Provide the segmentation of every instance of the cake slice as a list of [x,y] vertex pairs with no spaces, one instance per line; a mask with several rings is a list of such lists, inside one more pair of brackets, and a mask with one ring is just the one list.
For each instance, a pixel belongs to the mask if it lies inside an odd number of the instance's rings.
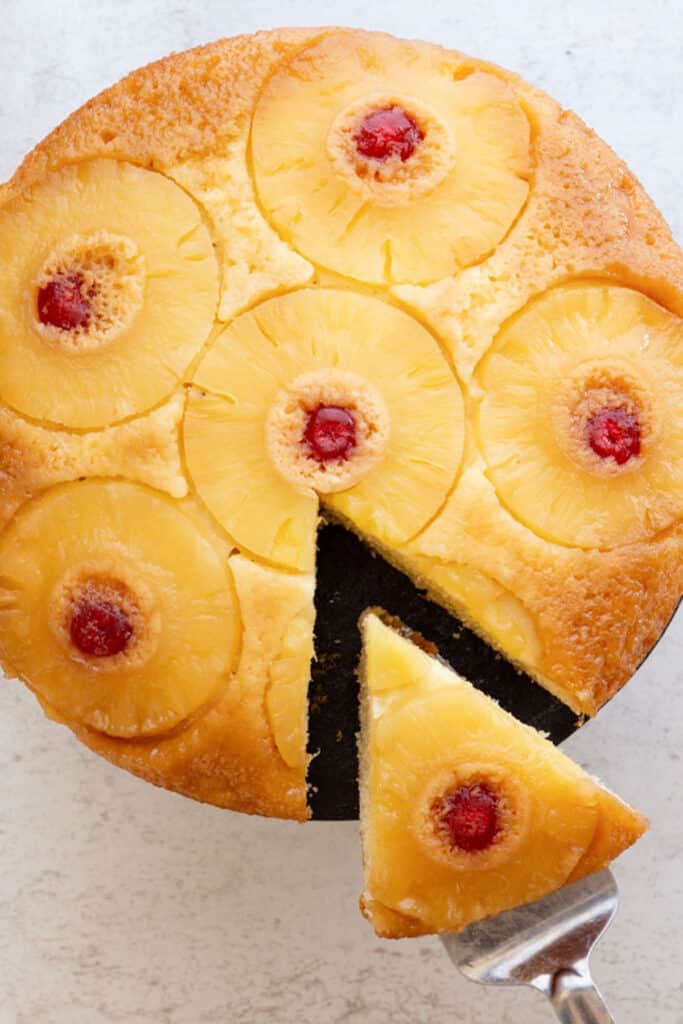
[[459,930],[472,922],[536,899],[603,867],[639,838],[648,826],[645,819],[596,782],[534,729],[522,724],[444,664],[369,612],[363,618],[364,655],[362,668],[361,809],[365,887],[360,906],[380,936],[394,938]]

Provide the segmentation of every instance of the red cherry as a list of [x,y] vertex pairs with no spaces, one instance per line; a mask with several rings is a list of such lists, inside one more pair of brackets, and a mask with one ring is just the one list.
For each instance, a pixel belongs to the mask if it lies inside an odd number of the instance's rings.
[[587,437],[589,445],[596,454],[602,458],[612,458],[621,466],[631,458],[640,454],[641,446],[641,433],[637,418],[623,408],[604,409],[593,415],[587,423]]
[[356,424],[353,415],[343,407],[319,405],[309,415],[302,439],[307,443],[310,456],[320,463],[335,459],[347,459],[349,452],[356,446]]
[[442,800],[439,815],[440,826],[447,836],[451,847],[467,852],[474,852],[483,850],[490,846],[499,830],[498,805],[498,795],[485,784],[478,783],[463,786],[454,792],[447,795]]
[[376,160],[383,161],[393,156],[398,156],[403,163],[412,156],[420,142],[424,139],[424,133],[410,115],[399,105],[373,111],[364,118],[354,136],[357,150],[361,155]]
[[124,611],[106,600],[84,599],[78,603],[70,621],[70,635],[72,643],[83,653],[95,657],[111,657],[125,650],[133,633],[133,629]]
[[91,308],[88,296],[84,294],[84,281],[80,275],[74,274],[55,277],[38,290],[37,305],[39,319],[44,324],[70,331],[87,326],[90,320]]

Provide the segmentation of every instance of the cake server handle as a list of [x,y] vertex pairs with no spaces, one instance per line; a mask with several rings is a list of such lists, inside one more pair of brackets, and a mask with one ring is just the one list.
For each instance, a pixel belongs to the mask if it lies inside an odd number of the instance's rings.
[[560,971],[543,979],[538,978],[534,986],[544,992],[550,1001],[561,1024],[614,1024],[614,1021],[599,991],[592,980],[588,964],[585,960],[566,970]]

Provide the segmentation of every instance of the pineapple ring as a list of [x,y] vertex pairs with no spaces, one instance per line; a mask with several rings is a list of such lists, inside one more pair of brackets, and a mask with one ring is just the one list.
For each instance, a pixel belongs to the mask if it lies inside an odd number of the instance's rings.
[[[369,382],[356,374],[332,369],[325,369],[304,374],[287,387],[277,399],[269,414],[266,427],[267,445],[276,467],[285,478],[295,485],[312,488],[319,493],[330,493],[346,489],[356,483],[380,462],[387,445],[390,427],[388,411],[381,395]],[[356,432],[355,446],[350,457],[331,460],[321,463],[311,459],[301,442],[310,412],[320,405],[342,407],[352,411]]]
[[[435,930],[457,930],[459,922],[483,918],[515,903],[530,902],[565,883],[594,838],[598,815],[598,802],[593,784],[576,765],[563,759],[558,763],[549,758],[540,735],[525,728],[515,749],[510,749],[501,733],[500,710],[490,699],[463,686],[454,686],[450,670],[438,665],[438,674],[445,676],[441,687],[435,677],[431,686],[415,698],[399,702],[373,724],[372,757],[369,782],[372,811],[372,851],[391,850],[393,870],[384,874],[379,870],[373,880],[373,897],[392,909],[429,921]],[[492,847],[490,865],[472,855],[435,858],[434,842],[425,842],[424,831],[416,826],[416,809],[425,796],[425,781],[441,780],[459,766],[475,764],[497,767],[528,800],[528,809],[522,812],[518,830],[502,871]],[[453,723],[457,721],[457,736],[453,736]]]
[[[37,694],[65,718],[111,736],[133,738],[157,735],[177,726],[212,700],[227,680],[235,664],[240,638],[239,612],[226,556],[190,506],[180,507],[172,500],[141,485],[116,481],[89,481],[58,486],[26,504],[0,538],[0,621],[4,658]],[[83,657],[66,638],[59,618],[75,582],[104,571],[132,594],[138,614],[149,615],[140,650],[113,656],[110,672],[102,665],[108,659]]]
[[[210,236],[198,207],[185,192],[162,175],[122,162],[100,159],[70,165],[43,178],[29,194],[8,202],[0,211],[0,397],[12,408],[32,418],[75,428],[99,428],[150,409],[172,391],[212,329],[218,300],[218,270]],[[102,314],[105,323],[110,313],[115,323],[101,332],[95,316],[93,336],[77,331],[71,344],[64,344],[64,331],[57,327],[45,329],[36,316],[36,289],[47,270],[61,266],[64,260],[88,261],[95,257],[103,271],[106,285]],[[100,263],[114,240],[109,256],[124,270],[120,289],[113,286],[111,268]],[[81,256],[74,252],[75,237],[81,238]],[[144,289],[136,281],[144,266]]]
[[[392,93],[377,93],[354,102],[337,116],[331,127],[327,142],[327,151],[338,175],[346,180],[351,188],[380,206],[407,205],[436,188],[451,170],[455,159],[455,143],[449,125],[434,111],[414,98],[407,99]],[[405,110],[418,126],[424,137],[413,155],[404,162],[397,154],[381,163],[357,152],[355,137],[359,126],[365,117],[373,112],[396,106]]]
[[308,570],[314,565],[318,499],[312,488],[287,482],[276,466],[268,446],[267,420],[281,393],[307,373],[333,370],[358,376],[380,395],[390,418],[382,459],[347,490],[325,495],[326,506],[352,524],[360,532],[383,543],[400,544],[420,531],[443,503],[459,471],[464,441],[464,411],[460,387],[432,335],[410,316],[383,301],[347,291],[318,289],[299,291],[271,299],[236,320],[216,337],[195,372],[184,422],[184,443],[188,469],[201,499],[235,542],[259,558],[297,570]]
[[[558,287],[546,292],[505,326],[475,374],[483,394],[476,413],[476,429],[489,476],[501,501],[513,515],[543,538],[569,546],[607,549],[644,540],[674,524],[683,514],[683,498],[677,468],[683,459],[683,422],[678,412],[683,405],[683,321],[639,292],[619,286],[582,282]],[[641,431],[641,451],[622,466],[593,454],[585,437],[585,424],[601,400],[614,409],[614,401],[636,415]],[[551,500],[538,500],[541,493]]]
[[[528,198],[530,125],[511,88],[494,75],[476,71],[463,78],[457,60],[439,49],[367,34],[359,46],[358,34],[332,33],[280,65],[260,95],[253,119],[251,144],[255,182],[262,208],[285,240],[312,261],[351,278],[379,284],[423,283],[450,275],[480,259],[502,240]],[[400,206],[400,181],[388,181],[384,200],[377,201],[380,181],[361,189],[341,137],[349,116],[376,95],[396,97],[420,119],[424,115],[427,134],[415,152],[416,168],[425,166],[425,190],[423,195],[407,170]],[[429,127],[436,125],[434,145],[429,142]]]
[[[308,730],[308,690],[311,664],[314,657],[314,637],[315,615],[312,578],[280,574],[284,581],[281,585],[291,588],[280,606],[287,609],[289,620],[281,633],[278,653],[270,658],[267,670],[268,681],[265,696],[266,714],[275,743],[284,762],[291,768],[302,767],[307,761],[306,749]],[[263,567],[257,567],[242,558],[235,568],[237,587],[247,572],[264,572]],[[269,620],[272,625],[275,616],[269,610]]]
[[[511,858],[522,844],[529,829],[530,800],[528,793],[515,774],[515,765],[502,749],[495,752],[495,758],[482,764],[478,751],[472,751],[474,760],[468,761],[461,750],[455,765],[437,773],[426,787],[417,804],[412,826],[415,835],[429,855],[438,863],[452,869],[480,871],[500,866]],[[434,819],[435,806],[442,797],[462,787],[480,783],[487,784],[499,795],[500,830],[487,849],[470,852],[452,848],[441,833]]]
[[508,661],[533,667],[540,666],[543,656],[543,640],[533,615],[520,598],[497,580],[466,561],[448,561],[413,553],[410,557],[411,574],[419,587],[426,590],[437,603],[453,612],[457,618],[473,629],[476,622],[476,629],[489,644],[499,650],[505,650]]
[[[130,326],[142,307],[145,278],[144,258],[135,242],[128,238],[114,235],[106,231],[100,231],[89,237],[76,236],[68,240],[48,257],[40,271],[34,287],[34,295],[56,278],[68,276],[80,278],[84,292],[92,297],[90,301],[91,313],[87,325],[70,330],[43,323],[36,316],[35,327],[45,339],[55,345],[62,346],[74,353],[91,351],[114,340]],[[38,304],[34,298],[33,309]]]

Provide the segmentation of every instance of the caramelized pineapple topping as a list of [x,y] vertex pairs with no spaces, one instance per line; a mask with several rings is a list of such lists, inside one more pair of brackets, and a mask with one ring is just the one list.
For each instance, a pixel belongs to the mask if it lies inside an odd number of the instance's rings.
[[46,175],[25,192],[0,206],[0,400],[16,411],[35,420],[76,429],[98,429],[147,411],[172,393],[213,327],[218,301],[218,267],[212,241],[201,210],[189,195],[163,175],[123,161],[93,159],[67,165]]
[[254,114],[251,141],[255,182],[262,209],[283,238],[308,259],[350,278],[377,284],[424,283],[450,275],[479,260],[504,238],[527,199],[531,171],[530,124],[512,88],[493,74],[465,69],[458,58],[436,48],[376,35],[355,36],[340,32],[330,34],[281,63],[261,93]]
[[67,720],[114,737],[132,738],[164,734],[212,702],[228,682],[239,651],[241,623],[226,549],[218,543],[191,501],[183,505],[147,487],[121,481],[90,481],[57,486],[25,504],[0,537],[0,631],[5,659],[27,681],[45,703]]
[[[413,318],[379,299],[350,291],[318,288],[302,290],[266,301],[237,319],[216,337],[195,371],[183,430],[188,469],[202,499],[233,540],[252,554],[292,569],[309,570],[314,562],[319,493],[326,505],[371,539],[395,544],[404,542],[422,529],[444,500],[459,469],[464,443],[464,409],[459,384],[433,336]],[[315,458],[321,451],[327,445],[326,458]]]
[[502,503],[530,529],[556,543],[587,548],[609,548],[645,540],[668,527],[683,515],[683,494],[678,467],[683,456],[683,423],[678,412],[683,405],[683,328],[680,319],[637,291],[613,285],[579,281],[548,290],[504,326],[476,372],[481,397],[476,414],[476,430],[488,473]]

